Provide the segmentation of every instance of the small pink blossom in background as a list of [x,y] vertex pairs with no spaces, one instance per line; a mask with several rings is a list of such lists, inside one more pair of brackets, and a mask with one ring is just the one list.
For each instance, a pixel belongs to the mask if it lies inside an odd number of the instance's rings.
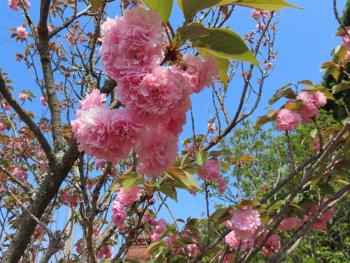
[[137,146],[136,151],[138,155],[140,162],[138,169],[140,173],[150,176],[157,176],[161,175],[175,162],[177,154],[178,148],[177,141],[178,143],[178,138],[172,133],[161,127],[158,127],[153,129],[149,129],[143,136],[143,141]]
[[317,107],[321,107],[327,104],[327,98],[323,92],[318,91],[314,92],[308,91],[302,91],[297,95],[297,99],[304,101],[305,103],[309,103],[313,104]]
[[249,238],[253,237],[256,233],[258,229],[261,225],[260,215],[259,212],[250,208],[246,208],[248,209],[243,209],[234,211],[230,220],[228,224],[232,230],[234,230],[237,236],[242,239]]
[[99,90],[95,89],[93,89],[90,94],[86,95],[87,96],[83,99],[85,100],[80,101],[82,111],[83,110],[87,110],[93,107],[100,106],[102,106],[106,99],[106,95],[101,93]]
[[[183,57],[183,61],[187,63],[186,69],[183,74],[188,78],[192,91],[196,93],[200,92],[206,87],[210,87],[212,78],[217,76],[219,71],[218,65],[213,57],[209,56],[203,61],[197,56],[195,56],[188,54]],[[183,70],[179,70],[180,72]]]
[[250,238],[245,238],[241,239],[241,243],[240,248],[241,251],[246,251],[253,247],[253,246],[255,242],[255,236]]
[[315,138],[314,140],[313,138],[312,145],[312,150],[316,152],[319,152],[321,149],[321,145],[320,140],[319,138]]
[[104,168],[106,164],[106,161],[102,160],[96,160],[95,163],[96,167],[100,168]]
[[227,187],[227,183],[226,179],[220,179],[219,182],[219,190],[218,188],[219,193],[224,193]]
[[65,246],[65,241],[62,239],[60,239],[57,244],[57,247],[61,250],[63,250]]
[[122,188],[118,191],[117,200],[120,204],[128,207],[129,206],[138,200],[141,195],[141,192],[139,188],[137,187],[132,187],[126,190],[123,188]]
[[164,219],[160,219],[160,220],[154,222],[153,230],[150,236],[151,240],[154,242],[159,241],[161,237],[164,233],[166,230],[166,221]]
[[101,247],[97,252],[97,258],[102,259],[110,259],[113,255],[113,247],[108,245],[105,245]]
[[194,258],[198,256],[200,253],[200,246],[197,244],[188,244],[187,247],[188,252],[190,257]]
[[[8,0],[8,6],[12,9],[16,11],[19,11],[20,10],[20,6],[18,2],[18,0]],[[23,2],[25,7],[28,9],[29,9],[31,5],[29,1],[28,0],[24,0]]]
[[256,26],[257,29],[261,30],[265,30],[266,29],[266,25],[263,23],[259,22]]
[[261,11],[257,9],[253,9],[251,15],[252,18],[256,19],[260,18],[261,14]]
[[78,118],[71,122],[72,126],[72,130],[79,144],[78,147],[80,151],[85,151],[95,157],[107,160],[114,163],[122,160],[126,158],[132,149],[139,141],[139,137],[142,130],[142,127],[135,122],[129,113],[124,110],[114,109],[116,110],[110,110],[106,108],[97,106],[87,110],[79,111],[77,114]]
[[49,33],[50,33],[54,30],[53,29],[49,24],[47,27]]
[[27,180],[28,176],[27,172],[21,167],[15,167],[12,172],[12,176],[16,177],[17,179],[26,180]]
[[272,69],[273,65],[271,62],[267,61],[265,61],[264,64],[265,69],[268,71]]
[[206,161],[206,163],[203,168],[201,167],[198,168],[198,174],[201,179],[210,181],[214,182],[218,182],[220,179],[220,169],[221,165],[220,164],[220,160],[216,158],[211,158]]
[[0,123],[0,131],[3,131],[7,129],[7,125],[5,123],[1,122]]
[[43,95],[41,98],[40,96],[40,101],[43,106],[47,106],[48,104],[48,103],[45,97]]
[[289,230],[295,230],[301,226],[303,222],[302,221],[299,217],[295,216],[293,217],[288,217],[283,219],[278,227],[278,229],[282,231]]
[[[319,219],[318,219],[313,223],[312,228],[316,230],[322,230],[326,228],[327,227],[327,223],[333,216],[336,211],[336,209],[335,207],[331,207],[331,208],[327,210],[322,214],[320,215]],[[304,217],[304,221],[308,221],[312,219],[312,217],[316,214],[318,209],[319,209],[319,205],[317,204],[312,204],[309,208],[308,215],[305,215]]]
[[38,224],[35,226],[35,230],[34,230],[36,235],[40,235],[40,236],[44,234],[45,234],[45,230],[43,226],[42,228],[42,225]]
[[173,71],[169,68],[160,66],[154,68],[152,72],[146,75],[138,86],[134,87],[122,84],[117,86],[117,93],[118,97],[128,110],[138,116],[141,122],[146,123],[153,121],[163,121],[175,118],[181,113],[186,112],[189,108],[191,103],[189,97],[189,85],[184,77],[179,73]]
[[39,127],[41,131],[48,131],[49,129],[49,124],[46,120],[42,120],[44,121],[41,121]]
[[262,246],[262,251],[266,256],[270,256],[278,252],[281,247],[280,237],[278,235],[274,234],[272,234],[267,240],[263,247]]
[[191,144],[190,143],[186,143],[185,145],[185,149],[186,153],[192,153],[193,152],[193,148]]
[[210,132],[215,132],[216,131],[216,127],[215,123],[211,122],[208,122],[208,128]]
[[76,195],[72,194],[67,191],[64,191],[61,196],[61,201],[66,204],[70,206],[75,207],[78,205],[78,197]]
[[16,32],[17,37],[22,40],[25,40],[28,36],[29,35],[27,31],[26,33],[26,28],[22,26],[18,27],[17,27],[15,32]]
[[286,109],[280,109],[275,116],[276,126],[277,130],[284,131],[289,131],[293,130],[301,123],[302,119],[299,113]]
[[232,254],[225,254],[220,257],[221,259],[222,257],[222,262],[225,263],[230,263],[234,262],[235,258],[235,254],[231,253]]
[[70,32],[66,34],[65,37],[66,39],[70,45],[70,46],[74,46],[75,45],[77,41],[77,37],[71,33]]
[[29,98],[29,94],[22,92],[20,93],[19,94],[19,99],[24,102],[25,101]]
[[127,215],[122,204],[118,201],[113,201],[112,204],[112,220],[114,224],[120,228],[121,226],[123,229],[124,225],[124,221],[126,220],[127,216]]
[[163,31],[161,18],[157,12],[150,10],[146,10],[139,6],[124,13],[124,16],[113,19],[108,19],[103,23],[101,28],[102,38],[101,37],[102,44],[100,51],[105,70],[110,77],[119,82],[123,80],[127,81],[131,78],[139,78],[140,75],[150,73],[154,67],[160,64],[163,58],[162,50],[164,30]]
[[10,104],[6,102],[2,104],[2,105],[5,111],[6,110],[10,110],[12,108]]

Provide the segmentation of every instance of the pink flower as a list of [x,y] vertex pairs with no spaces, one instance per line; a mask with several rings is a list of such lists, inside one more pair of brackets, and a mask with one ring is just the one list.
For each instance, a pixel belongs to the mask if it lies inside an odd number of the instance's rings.
[[101,94],[99,90],[95,89],[93,89],[90,94],[86,95],[86,97],[81,101],[80,102],[82,111],[83,110],[87,110],[93,107],[99,106],[103,106],[104,101],[106,100],[106,96],[105,94]]
[[7,125],[5,123],[1,122],[0,123],[0,131],[3,131],[7,129]]
[[[18,0],[8,0],[8,6],[12,9],[16,11],[19,11],[20,10],[20,6],[18,2]],[[31,4],[30,3],[28,0],[24,0],[24,6],[28,9],[29,9]]]
[[257,211],[250,208],[245,209],[237,210],[232,213],[232,217],[230,220],[230,225],[232,230],[234,230],[238,237],[242,239],[249,238],[253,237],[256,233],[258,229],[261,225],[260,215]]
[[95,157],[111,161],[113,163],[118,162],[126,158],[130,152],[131,148],[135,146],[139,141],[139,137],[142,127],[135,123],[130,114],[124,110],[110,110],[103,107],[94,107],[88,110],[80,111],[77,113],[78,119],[72,121],[72,130],[79,144],[79,151],[85,151]]
[[113,247],[108,245],[105,245],[101,247],[97,252],[97,257],[100,259],[110,259],[112,257],[113,253]]
[[239,248],[241,243],[240,238],[236,235],[235,231],[231,231],[230,233],[225,236],[225,242],[231,249],[235,249],[235,250]]
[[256,9],[253,9],[252,12],[251,17],[255,19],[256,19],[260,18],[261,14],[261,11]]
[[132,187],[124,191],[124,188],[122,188],[118,191],[118,195],[117,199],[119,203],[127,207],[131,205],[138,200],[141,195],[140,189],[137,187]]
[[142,137],[143,141],[137,146],[136,151],[138,155],[140,161],[139,172],[149,176],[157,176],[161,175],[175,162],[178,148],[177,144],[178,138],[173,134],[160,126],[155,128],[149,128],[146,132]]
[[102,160],[96,160],[95,163],[96,167],[99,168],[104,168],[106,164],[106,161]]
[[160,64],[162,60],[162,51],[163,31],[161,19],[157,12],[150,10],[146,10],[139,6],[128,11],[121,17],[114,19],[108,19],[103,23],[101,28],[102,32],[102,45],[100,51],[105,70],[109,76],[118,81],[136,77],[137,78],[144,74],[150,73],[154,67]]
[[327,103],[327,98],[323,92],[317,91],[318,92],[314,93],[315,101],[315,105],[319,107],[322,107],[326,105]]
[[26,33],[26,28],[22,26],[18,27],[17,26],[16,31],[17,37],[22,40],[25,40],[28,36],[29,35],[27,31]]
[[263,23],[259,22],[256,26],[257,29],[264,30],[266,29],[266,25]]
[[179,135],[183,130],[183,127],[186,122],[186,113],[184,112],[180,112],[178,115],[170,119],[170,120],[166,125],[167,130],[171,132],[175,135]]
[[[312,228],[316,230],[322,230],[326,228],[327,224],[327,223],[333,216],[336,211],[336,209],[335,207],[331,207],[331,208],[327,210],[322,214],[321,214],[317,220],[313,222]],[[307,216],[306,214],[304,217],[304,221],[308,221],[312,219],[312,218],[317,212],[319,208],[319,205],[317,204],[313,204],[309,207],[309,211]]]
[[112,220],[115,225],[119,227],[120,226],[124,227],[124,221],[126,220],[127,216],[127,215],[122,204],[121,203],[117,201],[113,201],[112,204]]
[[241,239],[241,243],[240,248],[241,251],[246,251],[251,248],[252,248],[255,242],[255,237],[250,237],[252,238],[245,238]]
[[75,207],[78,205],[78,199],[76,195],[72,194],[67,191],[64,191],[61,196],[61,198],[62,202],[70,206]]
[[69,32],[70,33],[67,33],[65,37],[68,42],[70,45],[70,46],[74,46],[76,44],[77,40],[76,36]]
[[304,101],[304,105],[300,107],[297,111],[301,117],[303,123],[307,123],[311,121],[312,119],[312,118],[316,117],[319,113],[319,111],[315,104],[309,101]]
[[2,105],[5,111],[6,110],[10,110],[12,108],[11,105],[6,102],[7,103],[3,103],[3,105]]
[[215,123],[211,122],[208,122],[208,128],[210,132],[215,132],[216,131],[216,127]]
[[289,131],[294,129],[300,124],[302,120],[300,115],[296,112],[286,109],[280,109],[275,116],[276,126],[277,130],[285,130]]
[[270,256],[279,251],[280,247],[281,249],[281,244],[279,236],[275,234],[272,234],[268,239],[262,248],[263,253],[267,256]]
[[54,30],[53,29],[49,24],[47,27],[49,33],[50,33]]
[[47,106],[48,104],[46,98],[42,96],[41,98],[40,96],[40,102],[41,102],[43,106]]
[[186,112],[190,108],[189,87],[185,78],[181,74],[174,72],[169,68],[159,66],[153,69],[152,73],[146,75],[138,86],[129,85],[127,82],[117,86],[117,94],[120,100],[126,107],[130,111],[136,114],[140,119],[140,121],[147,123],[151,121],[167,121],[172,118],[177,118],[182,113]]
[[188,244],[187,247],[188,252],[190,257],[194,258],[198,256],[200,253],[200,246],[197,244]]
[[[201,60],[198,56],[195,56],[188,54],[183,57],[183,59],[187,64],[185,71],[183,72],[184,76],[188,78],[191,86],[192,92],[197,93],[201,91],[206,87],[210,86],[212,78],[217,76],[219,72],[217,63],[213,57],[209,56],[204,60],[206,61]],[[178,69],[180,72],[182,71]]]
[[219,190],[218,188],[219,193],[224,193],[227,187],[227,181],[224,179],[220,179],[219,182]]
[[41,235],[45,234],[45,230],[46,231],[44,227],[41,226],[43,225],[37,224],[35,227],[35,234],[40,235]]
[[44,121],[41,121],[39,126],[40,130],[44,131],[48,131],[49,127],[49,125],[47,121],[46,120],[42,120]]
[[12,172],[12,176],[16,177],[18,179],[23,180],[27,180],[28,176],[27,172],[23,169],[25,168],[19,167],[15,167]]
[[155,225],[152,232],[150,236],[152,241],[155,242],[155,241],[159,241],[161,237],[164,233],[166,230],[166,221],[163,219],[162,219],[155,222]]
[[312,145],[312,150],[316,152],[319,152],[321,149],[321,145],[320,140],[319,138],[315,138],[314,140],[313,138]]
[[220,169],[221,165],[220,164],[220,160],[216,158],[211,158],[206,161],[204,168],[200,167],[198,169],[198,174],[201,179],[210,181],[214,182],[218,182],[220,179]]
[[293,217],[288,217],[283,219],[278,227],[278,229],[282,231],[289,230],[295,230],[301,226],[302,222],[302,221],[299,217],[295,216]]
[[22,92],[19,93],[19,98],[21,101],[25,101],[29,98],[29,94]]

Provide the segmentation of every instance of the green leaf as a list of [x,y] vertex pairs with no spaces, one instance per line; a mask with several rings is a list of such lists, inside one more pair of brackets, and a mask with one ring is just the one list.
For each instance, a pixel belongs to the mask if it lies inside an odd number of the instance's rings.
[[264,116],[260,116],[257,121],[255,125],[255,128],[258,129],[260,128],[267,123],[273,121],[273,117],[272,116],[262,115]]
[[208,8],[215,6],[221,1],[219,0],[178,0],[179,7],[181,8],[183,12],[186,19],[190,18],[192,16],[199,11]]
[[285,97],[289,99],[295,99],[296,97],[296,95],[294,91],[290,88],[289,87],[293,85],[290,83],[288,83],[276,91],[276,92],[271,98],[268,103],[270,105],[271,105],[280,99],[280,98]]
[[167,179],[163,181],[160,185],[158,189],[167,196],[168,196],[173,199],[173,200],[177,202],[177,193],[174,182],[167,178]]
[[152,255],[158,252],[160,248],[165,246],[164,242],[162,241],[153,243],[149,246],[148,246],[147,250],[147,254]]
[[188,40],[189,40],[203,36],[206,36],[210,34],[210,30],[206,28],[203,24],[199,23],[193,23],[186,25],[177,29],[176,36],[176,40],[177,46],[180,46]]
[[300,8],[283,0],[222,0],[221,2],[220,0],[220,5],[227,5],[232,4],[237,5],[254,8],[262,10],[279,10],[279,9],[287,7]]
[[164,23],[167,23],[171,14],[171,13],[173,6],[173,0],[143,0],[144,3],[151,9],[159,13]]
[[253,53],[249,49],[245,43],[239,35],[231,30],[215,28],[210,30],[210,34],[208,36],[204,36],[193,39],[192,42],[194,47],[205,49],[206,52],[214,56],[225,59],[232,59],[249,62],[255,65],[258,65],[258,62]]
[[200,166],[204,166],[206,162],[207,158],[206,152],[204,151],[199,151],[195,152],[195,157],[196,163]]
[[96,12],[99,10],[102,5],[103,1],[104,0],[90,0],[91,10],[91,11]]
[[201,189],[196,182],[191,174],[177,167],[175,167],[173,166],[168,169],[166,173],[167,176],[176,182],[180,183],[180,187],[181,185],[185,186],[183,187],[189,190],[199,190]]

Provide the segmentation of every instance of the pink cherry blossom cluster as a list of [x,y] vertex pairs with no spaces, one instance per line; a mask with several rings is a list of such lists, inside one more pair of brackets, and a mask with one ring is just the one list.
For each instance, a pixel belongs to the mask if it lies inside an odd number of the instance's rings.
[[[171,254],[175,255],[180,254],[186,255],[190,257],[194,258],[200,254],[201,250],[200,244],[198,242],[193,236],[188,230],[184,230],[184,231],[176,233],[177,234],[168,237],[165,242],[167,246],[171,247],[170,254]],[[191,243],[186,245],[186,247],[180,246],[179,247],[180,242],[176,242],[182,238],[186,238],[193,239],[193,241],[198,243]]]
[[[212,77],[217,75],[218,68],[214,59],[210,56],[204,61],[192,55],[184,55],[183,62],[187,66],[162,66],[165,57],[162,49],[165,45],[164,40],[164,32],[160,16],[152,10],[146,10],[139,6],[128,11],[121,17],[106,20],[101,27],[102,36],[101,55],[106,73],[118,83],[116,90],[117,98],[124,106],[125,110],[109,110],[102,106],[104,96],[95,91],[82,102],[82,109],[77,112],[77,120],[72,122],[73,130],[79,144],[79,150],[87,152],[95,157],[115,162],[125,159],[132,149],[137,153],[139,162],[138,171],[149,176],[159,176],[176,160],[178,146],[178,135],[182,132],[182,128],[186,121],[186,114],[191,104],[190,95],[194,92],[198,92],[210,84]],[[97,103],[91,102],[97,99]]]
[[118,226],[119,230],[122,231],[126,228],[125,221],[127,218],[126,207],[130,206],[140,198],[141,194],[141,190],[137,187],[132,187],[127,190],[123,189],[124,188],[119,189],[119,190],[117,194],[117,200],[113,201],[112,204],[112,220],[115,225]]
[[253,9],[251,15],[252,18],[257,19],[257,20],[261,18],[264,19],[271,15],[271,11],[269,10],[263,10]]
[[227,184],[227,180],[221,177],[220,169],[221,165],[220,164],[220,160],[216,158],[211,158],[209,159],[208,159],[203,167],[198,167],[198,174],[201,179],[206,180],[212,183],[218,183],[219,187],[218,192],[222,193],[226,190]]
[[153,219],[149,222],[149,226],[150,226],[152,230],[150,236],[152,242],[155,242],[160,240],[161,236],[165,233],[166,229],[166,221],[163,219],[161,219],[157,221]]
[[24,26],[20,26],[18,27],[17,27],[15,31],[17,38],[17,40],[24,41],[28,36],[29,35]]
[[[230,233],[225,236],[225,243],[232,249],[236,250],[245,251],[251,248],[256,244],[261,244],[268,231],[268,230],[265,226],[261,221],[259,212],[250,208],[246,208],[244,209],[233,211],[231,219],[225,222],[225,226],[232,230]],[[262,247],[262,251],[265,255],[269,256],[275,253],[280,249],[281,245],[279,236],[273,233],[266,241]],[[255,240],[258,235],[260,237],[256,240]]]
[[277,130],[284,131],[288,131],[296,129],[299,124],[303,123],[307,123],[311,121],[314,117],[318,116],[319,112],[319,108],[323,106],[327,103],[327,98],[323,92],[318,91],[314,92],[310,91],[301,91],[297,96],[297,101],[301,101],[302,105],[296,110],[292,110],[284,108],[278,111],[274,116],[276,122],[276,126]]
[[24,168],[19,166],[17,167],[15,167],[12,171],[12,176],[13,176],[17,179],[26,181],[28,177],[28,175]]
[[[12,9],[16,11],[19,11],[20,9],[20,4],[18,0],[8,0],[8,6]],[[28,0],[24,0],[23,3],[24,5],[27,9],[30,8],[31,5],[29,1]]]

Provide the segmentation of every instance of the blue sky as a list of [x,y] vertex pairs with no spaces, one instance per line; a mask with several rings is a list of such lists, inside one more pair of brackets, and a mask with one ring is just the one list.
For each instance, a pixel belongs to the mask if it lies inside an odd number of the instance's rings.
[[[266,82],[262,101],[255,116],[264,114],[267,102],[275,90],[287,83],[307,79],[317,83],[321,80],[320,65],[325,61],[330,59],[330,51],[342,40],[335,35],[338,25],[334,17],[331,0],[291,0],[290,2],[305,9],[296,9],[283,9],[279,17],[279,28],[275,48],[279,53],[272,73]],[[7,1],[2,0],[0,4],[0,53],[0,66],[14,81],[13,85],[17,91],[34,87],[33,82],[24,65],[15,61],[15,52],[24,50],[24,45],[9,38],[11,33],[7,28],[20,26],[24,20],[20,14],[11,10],[7,7]],[[195,197],[188,194],[179,194],[179,204],[170,203],[177,217],[198,216],[204,211],[204,199],[199,196]],[[207,110],[211,110],[207,102],[209,89],[203,94],[193,96],[197,127],[201,130],[205,130],[208,117]],[[255,27],[255,21],[249,18],[251,10],[247,8],[239,8],[231,19],[232,28],[240,33],[247,32]],[[182,16],[176,8],[171,20],[175,24],[182,22]],[[38,0],[32,0],[32,15],[38,10]],[[183,134],[181,139],[191,136],[189,125]],[[346,0],[338,0],[338,9],[342,10]],[[168,213],[164,209],[161,215],[169,219]],[[232,107],[235,107],[237,101],[232,97]],[[110,15],[115,16],[112,9]]]

